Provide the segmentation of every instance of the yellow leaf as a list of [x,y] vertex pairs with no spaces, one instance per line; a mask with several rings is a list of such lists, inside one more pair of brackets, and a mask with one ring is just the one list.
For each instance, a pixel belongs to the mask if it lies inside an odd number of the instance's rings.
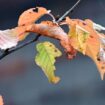
[[54,65],[55,63],[55,59],[56,57],[60,57],[62,54],[61,53],[52,43],[48,42],[43,42],[45,43],[41,43],[37,44],[37,49],[38,53],[35,58],[36,64],[40,66],[44,72],[48,79],[51,83],[57,83],[60,79],[60,78],[55,76],[54,71],[56,69]]
[[85,54],[86,48],[86,42],[89,36],[89,32],[84,29],[78,25],[75,25],[70,28],[70,32],[68,33],[70,37],[71,45],[77,50],[84,54]]
[[86,46],[87,46],[86,42],[89,36],[89,32],[77,25],[76,28],[77,39],[79,44],[78,49],[78,50],[84,54],[85,55],[86,50]]

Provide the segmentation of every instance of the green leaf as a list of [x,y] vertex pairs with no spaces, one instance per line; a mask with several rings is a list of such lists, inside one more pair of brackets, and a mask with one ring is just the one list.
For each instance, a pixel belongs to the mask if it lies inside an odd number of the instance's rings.
[[38,43],[36,47],[38,52],[38,53],[35,58],[35,61],[37,65],[41,67],[48,79],[51,83],[57,83],[60,79],[60,78],[55,76],[54,71],[56,69],[54,65],[55,63],[55,59],[56,57],[60,57],[62,54],[59,49],[56,48],[55,45],[51,44],[53,43],[48,42],[44,42],[42,43]]

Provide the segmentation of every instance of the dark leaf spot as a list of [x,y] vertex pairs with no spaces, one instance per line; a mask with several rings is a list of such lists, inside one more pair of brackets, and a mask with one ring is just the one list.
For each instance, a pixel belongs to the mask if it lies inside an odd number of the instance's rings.
[[105,67],[103,66],[102,65],[101,69],[104,69]]
[[38,13],[38,8],[34,8],[36,9],[33,9],[33,11]]
[[83,25],[85,25],[87,24],[83,22]]
[[98,61],[100,61],[100,58],[97,58]]
[[52,45],[48,45],[51,47],[52,47]]
[[22,24],[22,26],[25,26],[25,24]]
[[90,38],[95,38],[92,36],[90,36]]
[[54,51],[55,52],[57,52],[56,48]]

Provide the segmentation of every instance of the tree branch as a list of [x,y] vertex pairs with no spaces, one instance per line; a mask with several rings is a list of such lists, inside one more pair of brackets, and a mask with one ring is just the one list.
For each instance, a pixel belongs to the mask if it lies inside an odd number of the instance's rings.
[[57,22],[59,23],[61,21],[70,13],[74,11],[73,10],[77,7],[81,0],[78,0],[73,6],[60,17]]
[[32,43],[37,41],[39,39],[40,35],[37,35],[34,39],[27,42],[26,43],[16,47],[17,48],[12,49],[8,49],[4,51],[2,55],[0,56],[0,60],[4,58],[6,56],[22,48]]
[[[27,42],[26,43],[16,47],[17,48],[8,49],[3,52],[0,57],[0,60],[7,56],[8,55],[26,46],[32,43],[37,41],[41,35],[39,33],[34,39]],[[57,24],[58,23],[64,19],[67,15],[75,9],[76,6],[77,8],[77,6],[80,2],[82,0],[78,0],[72,7],[73,8],[71,8],[67,11],[65,12],[63,16],[62,16],[57,20]]]

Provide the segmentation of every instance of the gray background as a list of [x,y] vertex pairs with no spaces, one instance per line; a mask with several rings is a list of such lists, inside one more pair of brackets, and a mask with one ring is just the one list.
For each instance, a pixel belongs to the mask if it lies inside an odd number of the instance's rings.
[[[67,59],[65,54],[60,58],[57,59],[56,66],[57,67],[56,74],[61,77],[61,81],[56,85],[54,85],[50,84],[45,76],[41,70],[34,62],[34,57],[36,53],[35,46],[36,43],[32,43],[34,44],[29,45],[18,51],[6,57],[2,60],[0,62],[0,93],[3,97],[4,99],[5,105],[105,105],[105,80],[101,82],[100,76],[97,69],[95,65],[90,58],[87,57],[80,54],[79,53],[75,59],[71,61]],[[47,8],[52,10],[52,13],[56,16],[57,14],[61,15],[73,5],[76,1],[77,0],[0,0],[0,30],[15,27],[17,24],[18,18],[21,13],[25,10],[29,8],[34,7],[37,5],[43,6]],[[78,18],[83,19],[87,18],[91,19],[96,22],[105,26],[105,0],[82,0],[82,1],[72,14],[68,14],[72,18]],[[48,38],[41,37],[38,42],[44,41],[45,40],[49,40],[56,44],[59,48],[63,51],[63,50],[59,44],[59,42]],[[25,41],[26,41],[33,38],[34,34],[29,35]],[[42,20],[47,19],[49,18],[47,17],[43,17]],[[67,32],[67,27],[64,27],[66,30]]]

